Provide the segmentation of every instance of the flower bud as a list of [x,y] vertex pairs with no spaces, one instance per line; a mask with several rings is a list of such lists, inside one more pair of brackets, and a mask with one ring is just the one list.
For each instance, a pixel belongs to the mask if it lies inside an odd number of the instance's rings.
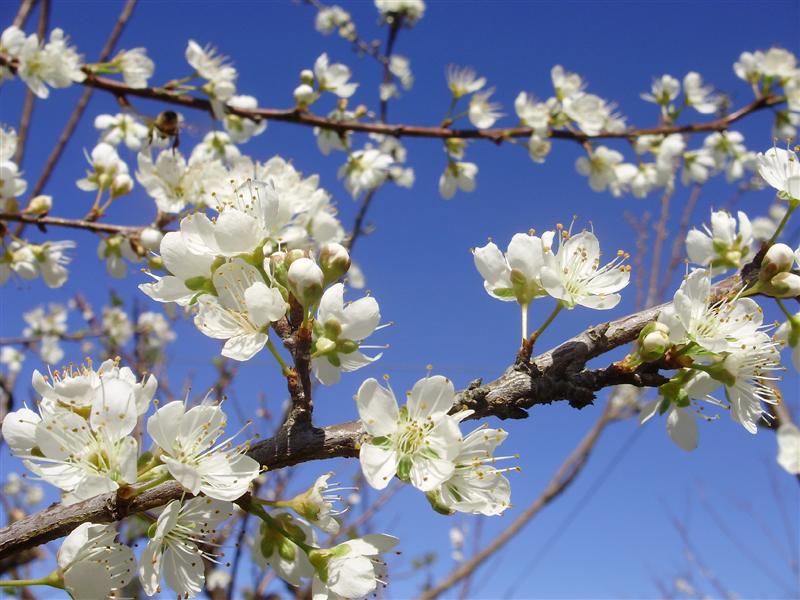
[[291,250],[286,253],[285,263],[287,268],[290,267],[293,262],[301,258],[310,258],[309,254],[305,251],[297,248]]
[[312,104],[316,99],[316,95],[312,87],[306,84],[302,84],[294,89],[294,97],[297,107],[304,108]]
[[345,275],[350,268],[351,262],[349,253],[345,247],[337,243],[327,243],[320,248],[319,257],[319,263],[325,277],[325,284],[328,285],[336,281]]
[[285,288],[287,285],[287,275],[288,265],[286,252],[281,251],[274,252],[264,259],[264,270],[277,282]]
[[48,195],[39,195],[31,199],[25,211],[26,213],[40,214],[47,213],[52,207],[52,197]]
[[133,187],[133,179],[126,173],[122,173],[115,176],[111,184],[111,193],[112,197],[118,197],[129,193]]
[[332,351],[336,350],[336,343],[333,341],[325,337],[321,337],[316,340],[315,349],[315,354],[325,354]]
[[644,327],[638,338],[639,353],[642,360],[648,362],[656,360],[662,357],[670,345],[669,333],[670,333],[669,327],[663,323],[655,321],[650,323]]
[[300,82],[309,86],[313,85],[314,79],[314,73],[309,69],[303,69],[300,74]]
[[782,243],[775,243],[767,251],[762,262],[762,272],[769,278],[777,273],[790,270],[794,261],[794,254],[790,247]]
[[292,293],[301,305],[306,308],[317,304],[322,296],[324,283],[324,274],[314,261],[308,258],[300,258],[291,263],[288,271],[287,278],[289,287]]
[[141,245],[148,250],[157,250],[160,246],[161,241],[163,238],[163,233],[157,229],[152,227],[147,227],[141,231],[139,240]]
[[773,287],[775,297],[784,297],[784,298],[800,296],[800,275],[798,275],[787,271],[776,274],[770,281],[770,285]]

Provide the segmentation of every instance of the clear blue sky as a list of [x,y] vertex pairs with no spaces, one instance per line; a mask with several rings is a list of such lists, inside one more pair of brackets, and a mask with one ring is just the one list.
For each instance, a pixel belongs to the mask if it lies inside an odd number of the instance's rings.
[[[634,422],[609,428],[580,479],[479,573],[472,590],[479,597],[594,598],[658,596],[654,578],[670,581],[686,568],[681,543],[669,521],[667,510],[687,518],[695,547],[725,586],[743,598],[796,598],[800,587],[786,565],[787,556],[798,553],[798,484],[775,465],[775,436],[763,430],[754,438],[724,416],[719,422],[701,425],[701,447],[689,455],[670,444],[661,421],[650,424],[637,435]],[[567,142],[556,143],[546,165],[534,165],[520,148],[473,144],[467,154],[480,165],[477,192],[443,202],[435,187],[446,160],[439,143],[413,139],[406,144],[418,181],[411,191],[388,186],[380,192],[368,217],[376,232],[358,242],[356,255],[385,318],[397,324],[375,337],[392,346],[375,366],[343,377],[342,385],[318,392],[316,417],[321,425],[356,417],[351,397],[365,377],[390,373],[395,391],[408,389],[429,364],[462,387],[475,377],[494,378],[514,359],[519,319],[514,306],[489,299],[467,251],[492,236],[502,246],[517,232],[570,221],[573,214],[592,221],[605,251],[635,250],[633,235],[621,214],[657,212],[658,197],[617,199],[592,192],[573,167],[580,148]],[[550,95],[549,68],[558,63],[587,77],[591,91],[616,102],[632,124],[654,124],[655,108],[638,98],[656,76],[697,70],[740,106],[752,98],[748,86],[734,77],[732,65],[742,51],[781,46],[799,53],[800,4],[796,2],[430,2],[424,19],[413,30],[401,32],[396,51],[411,58],[415,88],[390,106],[391,121],[431,124],[439,122],[449,101],[443,73],[448,62],[470,65],[487,78],[513,121],[513,100],[520,89]],[[376,109],[378,70],[374,62],[356,57],[344,41],[314,32],[314,9],[288,2],[141,2],[118,47],[146,46],[156,62],[156,83],[189,72],[183,54],[188,39],[214,43],[240,67],[239,92],[255,95],[264,106],[288,107],[300,70],[311,66],[321,51],[349,64],[361,86],[354,99]],[[579,412],[558,404],[535,409],[527,421],[502,423],[511,434],[503,450],[521,453],[522,473],[511,475],[515,508],[482,524],[483,542],[502,529],[540,493],[557,466],[599,415],[599,405]],[[422,495],[408,489],[374,521],[375,529],[399,535],[404,553],[394,572],[408,576],[410,559],[435,548],[440,558],[428,573],[393,579],[387,595],[394,598],[412,597],[428,574],[435,580],[449,569],[448,526],[466,522],[473,533],[477,519],[463,516],[448,519],[430,512]],[[57,291],[38,283],[5,286],[0,293],[0,330],[4,336],[21,332],[21,312],[46,301],[62,301],[82,290],[98,310],[115,286],[129,305],[135,299],[148,309],[158,308],[134,288],[144,279],[135,270],[123,284],[105,278],[95,257],[96,238],[80,234],[68,285]],[[334,194],[344,224],[350,224],[357,208],[335,175],[343,155],[320,156],[310,129],[272,122],[266,133],[243,148],[257,160],[280,154],[306,173],[320,173],[321,185]],[[54,196],[54,215],[83,215],[92,199],[73,185],[85,168],[82,149],[95,145],[94,115],[117,110],[112,98],[97,92],[46,191]],[[90,61],[97,55],[120,8],[120,2],[54,2],[51,23],[64,29]],[[81,89],[77,86],[38,103],[23,168],[29,182],[35,179]],[[267,353],[244,365],[231,394],[247,414],[260,391],[276,410],[286,390]],[[194,373],[197,389],[208,383],[204,370],[220,346],[185,323],[172,350],[172,382]],[[633,285],[616,311],[603,314],[579,308],[557,321],[540,342],[541,350],[591,324],[633,309]],[[153,217],[153,203],[138,186],[108,214],[108,222],[146,223]],[[372,2],[339,2],[351,12],[363,37],[382,38]],[[728,200],[734,190],[717,180],[705,188],[694,218],[695,225]],[[763,113],[740,125],[749,147],[760,151],[771,145],[769,116]],[[17,81],[0,91],[0,122],[17,124],[23,89]],[[342,460],[305,466],[294,480],[298,490],[332,467],[346,480],[356,463]],[[754,216],[767,210],[771,191],[745,194],[739,206]],[[791,374],[782,387],[788,403],[798,413],[798,379]],[[727,538],[701,502],[712,505],[738,541]],[[0,25],[10,23],[17,2],[0,2]],[[532,323],[540,321],[551,307],[545,303],[533,306]],[[38,361],[29,357],[20,380],[27,381]],[[156,114],[160,105],[140,101],[138,108]],[[19,465],[3,454],[3,474]],[[681,187],[673,203],[680,207],[689,193]],[[575,517],[572,512],[592,489],[594,493]],[[80,361],[79,348],[71,346],[67,358]],[[188,121],[203,122],[204,115],[186,114]],[[198,140],[189,136],[183,143],[186,151]]]

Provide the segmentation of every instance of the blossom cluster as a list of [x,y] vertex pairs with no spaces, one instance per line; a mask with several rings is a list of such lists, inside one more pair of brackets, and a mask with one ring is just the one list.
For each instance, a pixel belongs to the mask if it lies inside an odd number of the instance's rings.
[[456,397],[452,382],[441,376],[431,376],[417,382],[409,393],[407,403],[400,408],[390,387],[383,388],[375,379],[368,379],[360,386],[356,399],[360,418],[367,435],[359,454],[362,470],[368,483],[376,489],[384,489],[394,476],[424,492],[435,510],[447,514],[462,512],[497,516],[510,506],[510,485],[503,473],[516,468],[497,469],[494,465],[501,457],[493,456],[495,449],[508,436],[504,430],[479,426],[466,436],[461,435],[460,423],[471,414],[470,410],[454,411]]

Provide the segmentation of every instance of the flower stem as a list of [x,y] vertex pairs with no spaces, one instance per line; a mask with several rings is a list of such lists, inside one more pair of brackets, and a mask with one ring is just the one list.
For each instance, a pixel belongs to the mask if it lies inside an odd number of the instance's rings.
[[57,570],[50,573],[47,577],[35,579],[0,580],[0,587],[17,587],[39,585],[44,585],[63,589],[63,577]]
[[538,339],[548,326],[552,323],[563,308],[563,304],[559,302],[545,321],[530,337],[531,341],[534,342]]
[[787,308],[780,298],[774,298],[780,309],[782,311],[789,321],[794,321],[794,316]]
[[790,201],[787,210],[782,219],[778,225],[774,233],[770,239],[767,243],[768,247],[775,243],[788,221],[794,211],[798,207],[798,202],[794,201]]
[[165,482],[170,480],[172,478],[170,474],[165,474],[144,485],[133,490],[133,497],[137,496],[150,489]]
[[266,345],[268,349],[275,358],[282,370],[282,374],[285,376],[289,374],[291,370],[272,342],[272,340],[268,338]]
[[521,319],[522,339],[524,342],[527,338],[528,322],[528,312],[529,304],[521,304]]

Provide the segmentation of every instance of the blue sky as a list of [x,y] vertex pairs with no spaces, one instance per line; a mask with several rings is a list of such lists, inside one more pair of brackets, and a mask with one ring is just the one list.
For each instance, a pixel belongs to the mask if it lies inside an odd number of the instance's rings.
[[[670,444],[662,422],[652,422],[638,433],[634,422],[608,428],[580,479],[477,574],[472,590],[477,597],[564,598],[652,597],[659,594],[653,579],[672,580],[686,565],[680,540],[669,520],[670,512],[687,519],[695,548],[726,586],[745,599],[797,597],[800,586],[786,565],[786,556],[798,554],[798,485],[775,465],[775,437],[765,430],[752,437],[724,415],[717,423],[701,424],[701,446],[689,455]],[[570,142],[557,142],[545,165],[534,165],[520,147],[472,144],[467,156],[480,165],[477,192],[443,201],[435,188],[446,159],[439,142],[410,139],[406,144],[417,181],[412,191],[388,186],[380,192],[368,216],[375,232],[359,241],[355,254],[385,319],[397,323],[375,337],[391,347],[376,365],[344,377],[340,386],[320,390],[316,398],[319,425],[356,417],[351,397],[365,377],[389,374],[395,392],[409,389],[430,364],[461,387],[476,377],[496,378],[513,359],[518,337],[518,313],[513,306],[487,297],[468,250],[492,237],[503,247],[514,233],[534,228],[540,231],[578,215],[581,226],[591,221],[605,251],[635,250],[635,238],[622,213],[658,212],[658,195],[639,200],[594,193],[573,166],[581,148]],[[638,98],[656,76],[697,70],[739,106],[752,99],[749,87],[734,76],[732,65],[742,51],[781,46],[798,53],[799,2],[648,2],[430,2],[425,17],[413,30],[401,32],[396,50],[410,58],[416,84],[389,108],[390,121],[429,124],[440,122],[449,101],[443,70],[449,62],[471,66],[488,79],[513,124],[513,99],[523,89],[546,98],[551,92],[549,73],[555,63],[582,74],[590,83],[589,91],[616,102],[631,124],[654,125],[656,109]],[[310,67],[321,51],[350,65],[361,86],[353,100],[375,108],[380,71],[373,61],[358,58],[344,41],[315,33],[313,8],[288,2],[140,3],[118,47],[146,46],[157,64],[155,82],[188,74],[183,52],[188,39],[212,43],[234,60],[240,72],[238,90],[256,96],[263,106],[288,107],[301,69]],[[521,454],[522,473],[512,475],[514,508],[501,517],[485,520],[480,539],[487,542],[538,496],[557,467],[598,416],[604,397],[580,413],[561,404],[533,409],[529,420],[501,424],[511,433],[503,452]],[[423,496],[408,488],[374,522],[376,529],[401,536],[403,554],[394,571],[407,576],[411,559],[430,549],[440,556],[429,572],[392,579],[388,597],[412,597],[429,574],[435,581],[450,568],[447,528],[464,522],[474,533],[477,520],[471,517],[444,518],[431,512]],[[50,291],[39,282],[7,285],[0,293],[0,335],[15,335],[22,331],[20,313],[42,302],[63,301],[81,290],[99,309],[114,286],[126,302],[159,309],[134,287],[144,279],[136,270],[122,284],[101,276],[94,237],[80,234],[68,285]],[[310,129],[272,122],[266,133],[242,148],[259,161],[280,153],[304,173],[320,173],[321,185],[333,193],[346,226],[358,209],[335,176],[343,155],[321,156]],[[93,199],[73,185],[86,169],[82,151],[95,145],[94,115],[117,110],[112,98],[97,92],[46,191],[54,196],[53,215],[82,216]],[[50,23],[65,30],[89,60],[97,55],[122,4],[118,2],[55,2]],[[35,180],[81,89],[55,90],[48,102],[38,102],[23,168],[29,182]],[[247,414],[262,391],[270,408],[278,409],[286,390],[269,355],[264,352],[242,368],[231,394]],[[184,322],[171,350],[173,383],[193,373],[197,390],[209,383],[203,371],[220,346]],[[631,285],[618,309],[602,314],[580,308],[559,318],[538,344],[543,350],[591,324],[632,311],[635,293]],[[140,187],[110,210],[107,221],[143,224],[153,217],[154,205]],[[693,219],[695,226],[732,196],[734,189],[717,178],[704,189]],[[351,13],[363,38],[383,38],[372,2],[341,2]],[[759,114],[738,126],[751,149],[763,150],[771,144],[769,114]],[[304,466],[293,480],[299,490],[332,468],[346,481],[357,463],[338,460]],[[17,81],[0,91],[0,122],[16,124],[24,91]],[[746,193],[737,206],[754,216],[764,213],[772,198],[770,191]],[[798,378],[790,373],[782,386],[787,403],[798,413]],[[552,307],[545,300],[532,306],[531,323],[537,326]],[[0,3],[0,24],[9,24],[17,4]],[[711,505],[735,536],[732,542],[702,503]],[[680,186],[672,202],[677,212],[689,196]],[[161,109],[157,103],[140,101],[136,107],[153,115]],[[20,379],[26,382],[37,361],[30,357]],[[19,465],[3,454],[3,474]],[[207,116],[189,113],[186,120],[203,125]],[[324,113],[333,106],[328,99],[313,109]],[[80,361],[80,349],[72,346],[67,358]],[[183,143],[187,152],[198,139],[189,134]]]

